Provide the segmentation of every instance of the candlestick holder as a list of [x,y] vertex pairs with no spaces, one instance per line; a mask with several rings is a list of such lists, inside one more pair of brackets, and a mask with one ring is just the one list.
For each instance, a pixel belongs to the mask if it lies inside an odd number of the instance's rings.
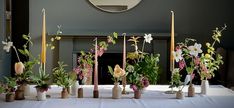
[[93,93],[93,98],[99,98],[99,91],[98,90],[94,90]]

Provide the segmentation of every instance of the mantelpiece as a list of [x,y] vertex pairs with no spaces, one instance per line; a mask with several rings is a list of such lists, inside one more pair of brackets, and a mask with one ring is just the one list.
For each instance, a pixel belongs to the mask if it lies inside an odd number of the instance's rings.
[[[72,70],[72,68],[76,66],[77,55],[81,50],[85,51],[89,51],[92,47],[93,43],[93,39],[98,36],[98,40],[105,40],[108,35],[112,34],[110,33],[93,33],[89,32],[91,33],[82,33],[74,35],[64,35],[60,36],[63,38],[59,41],[58,59],[61,61],[65,61],[64,62],[69,65],[68,70]],[[169,65],[169,57],[170,37],[170,33],[151,33],[154,39],[151,44],[146,44],[145,51],[151,53],[158,53],[161,55],[160,58],[160,64],[162,67],[163,72],[162,73],[161,78],[166,81],[161,81],[161,83],[167,83],[166,79],[170,79]],[[123,36],[119,36],[119,39],[116,45],[112,46],[109,47],[107,52],[105,53],[104,57],[107,57],[108,60],[111,54],[113,56],[122,58],[122,53],[123,43],[122,45],[123,40]],[[127,39],[131,37],[131,36],[144,36],[144,33],[127,33]],[[134,50],[130,43],[127,43],[127,51],[131,51]],[[99,64],[99,73],[101,73],[102,69],[102,65]],[[101,58],[100,57],[101,62],[105,62],[105,59]],[[121,59],[117,59],[117,61],[115,62],[121,63],[118,60],[123,60]],[[142,46],[142,42],[139,42],[139,46]],[[143,41],[143,37],[141,38]]]

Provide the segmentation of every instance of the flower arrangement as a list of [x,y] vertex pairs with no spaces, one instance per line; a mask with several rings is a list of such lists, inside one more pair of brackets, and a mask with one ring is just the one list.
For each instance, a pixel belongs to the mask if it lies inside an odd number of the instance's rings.
[[212,44],[208,42],[206,44],[207,50],[206,48],[206,53],[204,54],[202,54],[200,64],[199,73],[202,81],[203,80],[209,79],[215,76],[214,71],[219,69],[219,65],[222,64],[223,64],[222,57],[221,55],[215,52],[215,50],[214,46],[217,42],[220,43],[220,39],[222,35],[222,31],[226,29],[226,25],[223,26],[221,30],[218,28],[216,28],[213,32],[212,38],[213,40]]
[[122,80],[122,77],[126,74],[124,70],[121,68],[120,67],[117,63],[117,65],[115,65],[114,71],[113,68],[110,66],[108,66],[109,74],[110,72],[113,77],[113,81],[116,83],[117,83]]
[[[195,39],[191,39],[187,38],[184,43],[178,43],[178,45],[175,52],[173,52],[174,58],[175,56],[175,61],[179,63],[179,69],[180,71],[184,69],[185,68],[189,75],[190,73],[191,77],[191,81],[194,76],[193,72],[196,70],[200,75],[202,81],[204,79],[209,79],[213,77],[214,77],[214,71],[218,69],[220,64],[222,64],[223,63],[222,58],[222,56],[216,53],[215,54],[214,46],[216,42],[220,42],[220,38],[223,30],[225,30],[226,26],[226,24],[220,31],[217,27],[213,32],[213,36],[212,37],[214,41],[213,40],[212,46],[210,43],[206,43],[207,48],[207,52],[203,52],[201,48],[202,47],[201,44],[196,43],[195,41],[196,41]],[[195,42],[194,44],[195,45],[189,45],[189,42]]]
[[62,62],[58,62],[58,67],[55,67],[53,70],[53,74],[56,85],[61,86],[61,87],[66,88],[70,87],[73,83],[75,79],[72,78],[68,72],[65,72],[67,71],[63,68],[66,66],[68,65],[66,65]]
[[[73,70],[77,75],[77,80],[83,81],[81,82],[84,84],[86,82],[88,77],[90,77],[90,75],[92,75],[93,66],[94,60],[93,61],[94,57],[94,50],[92,49],[91,48],[90,52],[88,52],[80,51],[81,55],[78,57],[77,62],[78,65]],[[110,44],[114,44],[112,45],[116,44],[117,38],[118,38],[118,34],[115,32],[111,35],[107,36],[107,40],[106,41],[102,41],[98,43],[98,49],[97,53],[99,57],[101,57],[107,49],[109,45]]]
[[16,79],[11,77],[4,77],[5,81],[6,79],[6,84],[4,84],[0,85],[2,86],[2,92],[5,92],[6,94],[10,94],[8,95],[14,94],[14,93],[16,89],[17,88],[15,88],[17,84],[16,83]]
[[128,41],[133,42],[132,46],[134,47],[135,51],[133,52],[129,52],[127,55],[127,63],[126,72],[128,72],[127,78],[129,83],[132,85],[130,86],[134,91],[143,89],[149,85],[149,83],[154,84],[156,83],[158,78],[159,72],[159,64],[158,66],[159,58],[159,54],[154,55],[152,54],[145,53],[144,50],[145,43],[150,43],[153,38],[152,39],[151,34],[145,34],[142,48],[140,51],[138,48],[138,44],[139,40],[137,40],[141,37],[134,37],[136,36],[131,37]]

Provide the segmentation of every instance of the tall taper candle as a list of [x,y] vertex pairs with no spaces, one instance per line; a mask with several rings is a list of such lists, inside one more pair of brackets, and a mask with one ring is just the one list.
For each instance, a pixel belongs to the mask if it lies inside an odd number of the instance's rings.
[[97,36],[95,39],[95,65],[94,78],[94,91],[97,91],[98,89],[98,61],[97,48]]
[[[126,64],[126,33],[123,33],[124,38],[123,41],[123,66],[122,67],[125,72]],[[125,74],[122,81],[123,89],[122,94],[126,94],[125,88],[126,86],[126,82],[127,84],[126,80],[126,76]]]
[[41,49],[41,63],[44,64],[46,63],[46,23],[45,14],[45,10],[43,7],[42,11],[43,15],[42,26],[42,41],[41,46],[42,44]]
[[172,72],[174,68],[174,58],[173,54],[174,48],[174,13],[175,12],[171,11],[171,41],[170,54],[170,71]]

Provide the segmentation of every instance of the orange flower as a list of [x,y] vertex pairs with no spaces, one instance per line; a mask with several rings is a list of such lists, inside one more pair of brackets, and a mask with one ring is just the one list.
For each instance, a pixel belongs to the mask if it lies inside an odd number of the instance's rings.
[[19,75],[23,73],[24,68],[25,68],[23,63],[21,62],[16,62],[15,65],[15,71],[17,75]]
[[125,73],[126,72],[122,69],[121,69],[119,65],[116,65],[114,69],[114,75],[112,75],[116,78],[118,78],[124,75]]

